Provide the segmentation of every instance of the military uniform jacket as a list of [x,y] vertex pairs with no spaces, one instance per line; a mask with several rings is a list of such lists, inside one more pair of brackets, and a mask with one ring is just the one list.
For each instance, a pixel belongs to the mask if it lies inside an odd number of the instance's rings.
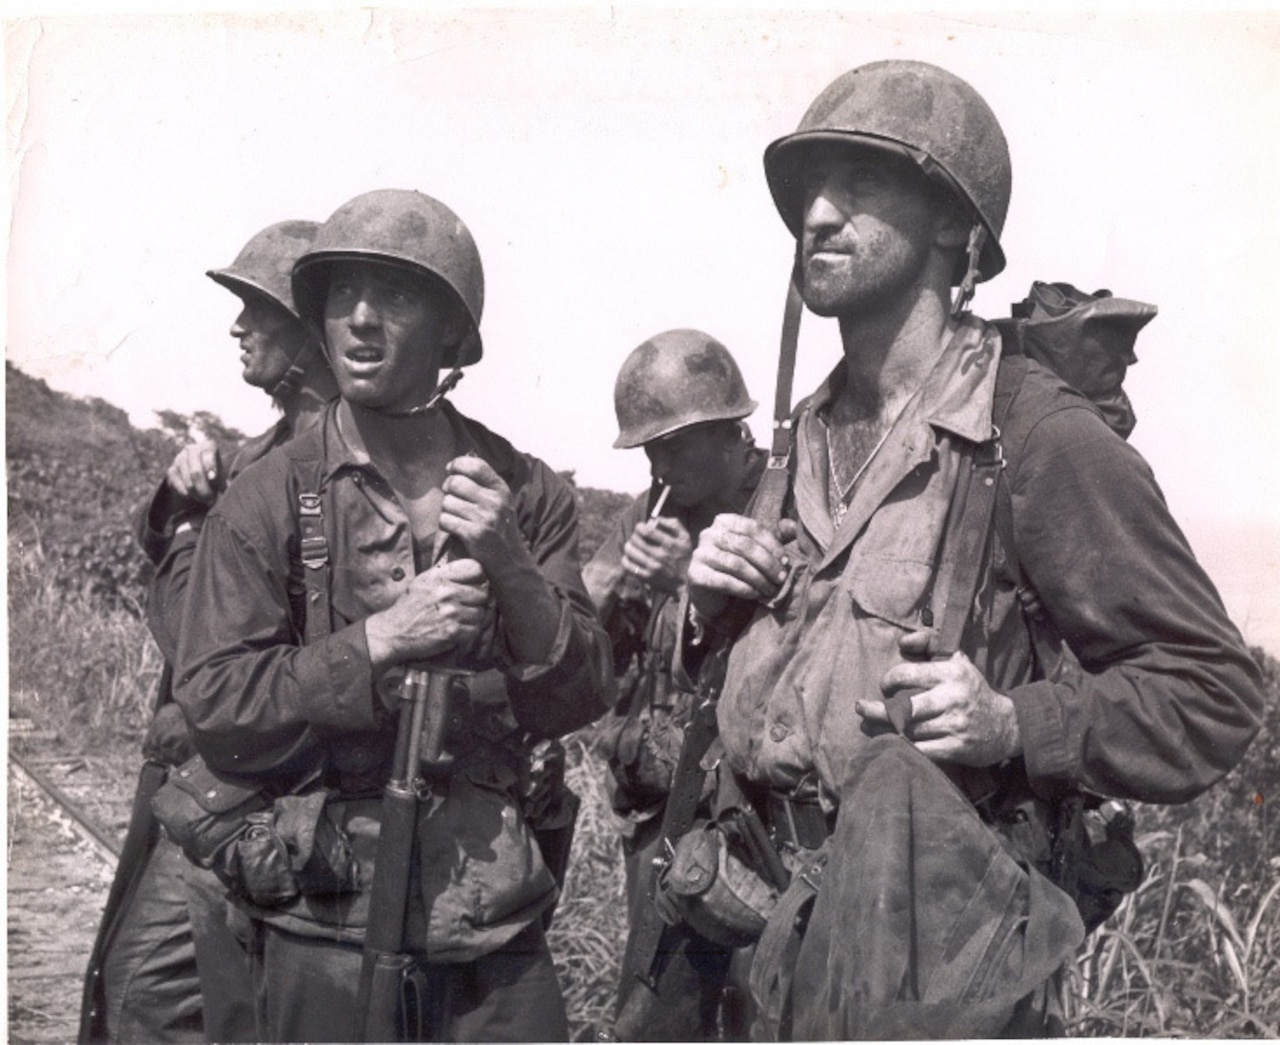
[[[353,895],[305,897],[281,909],[252,912],[298,932],[358,941],[363,928],[378,827],[378,791],[388,778],[396,725],[376,691],[362,621],[397,600],[415,571],[409,519],[374,464],[342,439],[333,403],[313,428],[244,471],[206,519],[192,569],[191,589],[179,647],[177,698],[192,725],[198,749],[212,769],[268,782],[317,766],[341,805],[337,813],[361,864],[361,890]],[[557,637],[546,664],[520,663],[508,652],[500,613],[487,669],[471,679],[465,736],[457,741],[460,768],[433,797],[420,824],[421,890],[411,907],[410,944],[438,961],[467,960],[493,949],[517,933],[554,900],[555,888],[519,812],[519,748],[530,737],[556,737],[584,725],[606,709],[610,686],[608,642],[582,584],[577,548],[576,504],[571,487],[545,464],[444,405],[461,449],[469,448],[490,464],[512,490],[518,524],[544,577],[561,603]],[[319,493],[331,567],[331,632],[320,641],[304,646],[305,590],[299,544],[298,495]]]

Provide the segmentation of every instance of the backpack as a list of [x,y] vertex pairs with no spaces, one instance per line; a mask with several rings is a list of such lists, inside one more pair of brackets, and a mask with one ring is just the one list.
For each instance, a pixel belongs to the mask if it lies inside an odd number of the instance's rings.
[[1091,401],[1114,432],[1127,439],[1136,422],[1132,405],[1122,386],[1128,367],[1138,361],[1132,347],[1140,330],[1158,313],[1155,305],[1116,297],[1104,289],[1088,294],[1067,283],[1036,282],[1027,298],[1011,306],[1011,318],[992,321],[1004,340],[1006,356],[1012,351],[1044,365]]

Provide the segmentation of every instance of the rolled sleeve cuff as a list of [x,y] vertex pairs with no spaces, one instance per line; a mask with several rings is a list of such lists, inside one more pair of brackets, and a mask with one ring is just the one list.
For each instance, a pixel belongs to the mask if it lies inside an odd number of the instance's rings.
[[313,724],[348,731],[362,731],[376,728],[372,670],[363,621],[333,633],[323,641],[300,651],[297,672],[302,717]]
[[508,676],[517,682],[526,683],[535,681],[560,668],[566,657],[574,631],[573,613],[570,606],[561,600],[557,631],[550,653],[543,663],[531,664],[520,661],[513,655],[508,645],[505,630],[500,629],[496,639],[494,655],[499,668]]
[[139,513],[136,522],[136,538],[144,553],[154,565],[159,565],[172,548],[174,540],[179,534],[192,530],[198,533],[209,510],[209,506],[193,500],[176,498],[163,481],[154,492],[150,500]]
[[1034,791],[1046,797],[1074,784],[1075,775],[1067,741],[1067,724],[1052,681],[1039,681],[1012,690],[1009,694],[1014,703],[1022,745],[1022,752],[1028,778]]

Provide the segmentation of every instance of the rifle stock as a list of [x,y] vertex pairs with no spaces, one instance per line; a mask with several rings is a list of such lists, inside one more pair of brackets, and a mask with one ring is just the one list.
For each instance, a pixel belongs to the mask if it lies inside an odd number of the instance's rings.
[[420,780],[419,766],[423,729],[431,693],[428,672],[411,668],[404,679],[393,767],[383,792],[382,815],[376,853],[357,1004],[360,1031],[365,1042],[407,1040],[402,1001],[405,982],[414,967],[414,959],[404,951],[404,926],[408,904],[418,813]]
[[362,1041],[374,1042],[403,1040],[404,1029],[401,1025],[401,994],[403,981],[414,960],[403,952],[403,930],[407,905],[418,804],[416,791],[402,786],[403,781],[392,780],[384,790],[383,814],[378,843],[357,1006],[361,1019]]

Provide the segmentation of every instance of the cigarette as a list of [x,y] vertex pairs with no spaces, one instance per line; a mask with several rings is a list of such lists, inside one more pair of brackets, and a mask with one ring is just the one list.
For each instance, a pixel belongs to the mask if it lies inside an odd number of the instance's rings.
[[671,490],[670,484],[663,482],[657,499],[649,515],[650,520],[656,519],[659,515]]

